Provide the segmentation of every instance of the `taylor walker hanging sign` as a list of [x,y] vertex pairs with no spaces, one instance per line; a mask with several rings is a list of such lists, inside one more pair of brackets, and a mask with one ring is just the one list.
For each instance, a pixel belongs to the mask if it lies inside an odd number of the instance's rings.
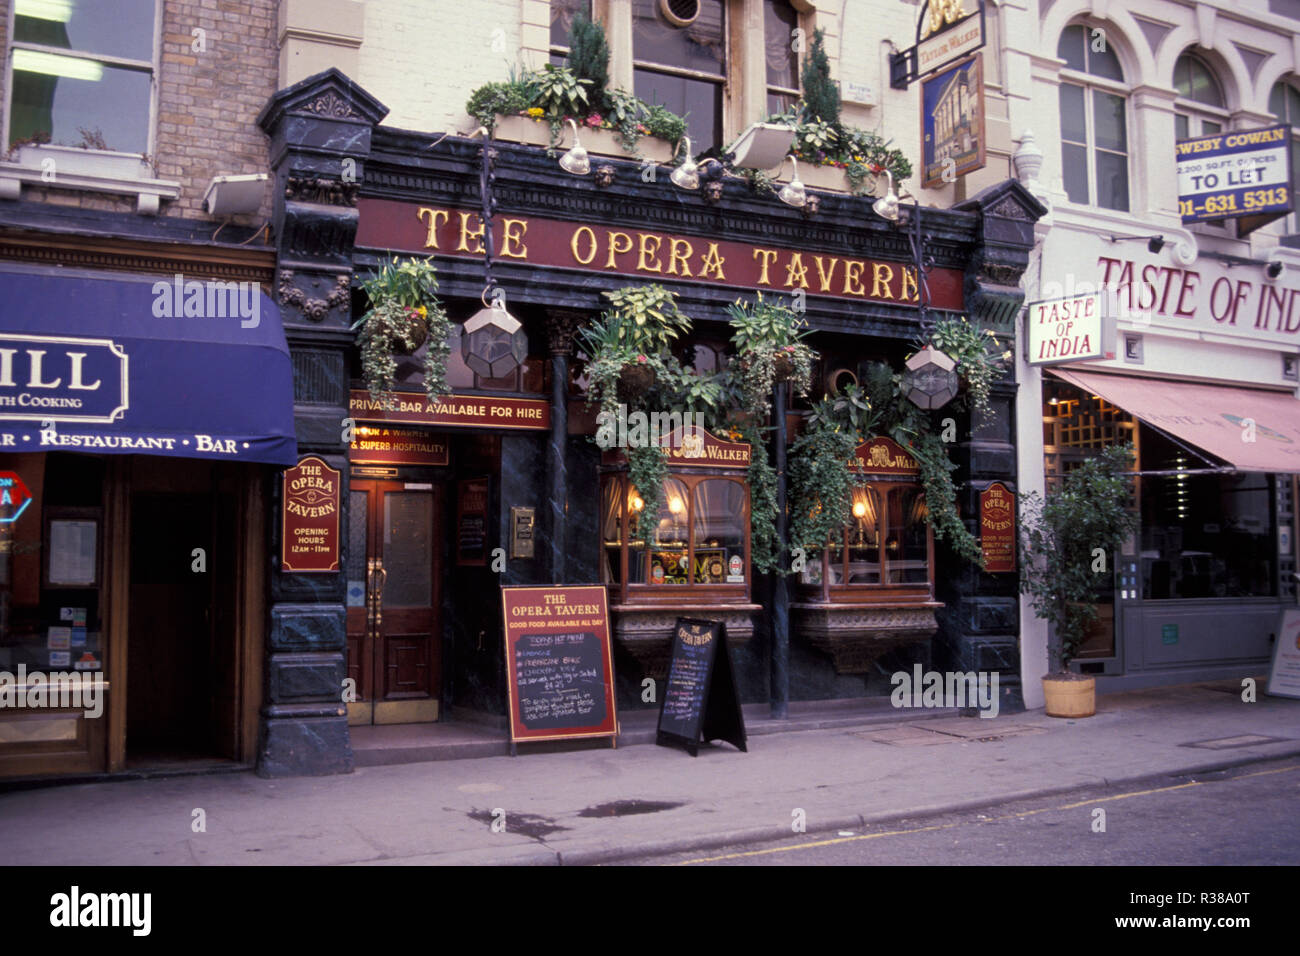
[[[808,294],[843,299],[914,304],[919,301],[914,268],[904,264],[731,241],[675,235],[659,231],[585,224],[522,216],[493,218],[494,257],[499,261],[663,280],[669,279],[742,289],[802,290]],[[356,246],[482,260],[482,225],[477,213],[380,199],[360,199]],[[961,270],[935,268],[927,277],[933,307],[960,311],[963,304]]]
[[312,456],[301,460],[298,465],[285,471],[282,492],[282,570],[297,573],[330,572],[339,570],[339,518],[341,495],[340,471],[331,468],[320,458]]
[[1239,218],[1238,235],[1244,235],[1289,213],[1292,208],[1290,169],[1291,127],[1276,126],[1262,129],[1234,131],[1178,141],[1176,147],[1180,215],[1184,223],[1231,218]]

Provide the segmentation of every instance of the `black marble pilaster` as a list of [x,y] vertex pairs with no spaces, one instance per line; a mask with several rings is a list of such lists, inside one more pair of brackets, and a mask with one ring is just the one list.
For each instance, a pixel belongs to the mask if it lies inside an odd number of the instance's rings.
[[353,247],[358,223],[357,201],[374,128],[388,110],[339,71],[331,69],[275,93],[257,119],[271,141],[271,165],[275,185],[273,223],[277,246],[277,296],[294,369],[295,430],[300,457],[316,453],[341,474],[339,571],[299,575],[280,570],[280,482],[272,498],[271,533],[272,572],[269,640],[257,772],[263,776],[308,775],[351,772],[353,763],[342,684],[346,673],[345,586],[349,485],[344,431],[348,416],[348,351],[352,346]]

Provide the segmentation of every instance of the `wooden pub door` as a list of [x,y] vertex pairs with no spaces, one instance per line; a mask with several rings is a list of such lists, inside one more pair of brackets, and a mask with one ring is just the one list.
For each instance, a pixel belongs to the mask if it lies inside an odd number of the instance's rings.
[[353,479],[350,491],[347,625],[348,677],[355,681],[356,701],[349,703],[349,724],[383,724],[429,722],[438,719],[441,660],[438,549],[440,539],[441,487],[435,484]]

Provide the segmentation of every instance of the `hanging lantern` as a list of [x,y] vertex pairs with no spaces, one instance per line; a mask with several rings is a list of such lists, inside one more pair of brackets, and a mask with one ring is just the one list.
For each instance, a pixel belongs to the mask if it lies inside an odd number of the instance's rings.
[[480,377],[499,378],[509,374],[522,365],[527,356],[528,342],[521,323],[507,312],[503,306],[495,301],[492,306],[480,310],[465,322],[461,336],[461,353],[466,365]]
[[940,408],[957,396],[959,383],[955,360],[928,344],[906,361],[906,369],[902,377],[902,386],[905,396],[920,408],[930,410]]

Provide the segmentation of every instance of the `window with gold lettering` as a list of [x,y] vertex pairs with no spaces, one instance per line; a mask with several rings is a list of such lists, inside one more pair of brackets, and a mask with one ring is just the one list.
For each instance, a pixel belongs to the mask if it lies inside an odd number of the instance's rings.
[[602,563],[603,583],[620,586],[624,601],[667,596],[685,589],[711,588],[746,599],[749,592],[749,493],[743,478],[703,474],[673,473],[662,483],[656,516],[644,516],[645,499],[624,474],[607,474],[602,495]]

